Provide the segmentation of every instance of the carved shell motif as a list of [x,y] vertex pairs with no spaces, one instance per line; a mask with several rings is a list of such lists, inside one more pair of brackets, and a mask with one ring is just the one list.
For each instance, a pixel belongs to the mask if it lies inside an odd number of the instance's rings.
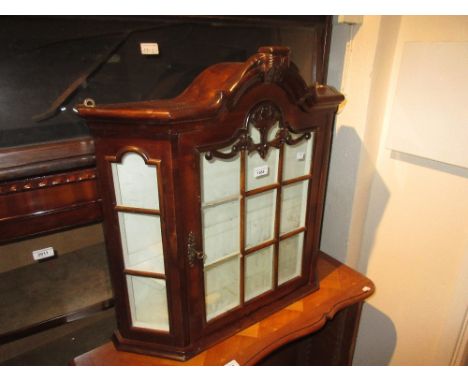
[[[288,124],[283,122],[282,113],[270,100],[259,104],[251,111],[247,120],[246,127],[242,128],[236,141],[232,145],[230,151],[219,151],[227,146],[216,148],[205,153],[205,158],[210,160],[215,157],[224,159],[228,159],[236,156],[239,151],[244,150],[250,153],[256,151],[264,160],[271,147],[280,148],[282,144],[294,145],[303,140],[311,137],[310,132],[302,133],[295,132]],[[270,130],[277,125],[277,131],[273,139],[268,141]],[[255,142],[252,136],[259,136],[259,141]],[[258,133],[252,134],[251,128],[257,129]],[[291,134],[300,135],[295,137]]]

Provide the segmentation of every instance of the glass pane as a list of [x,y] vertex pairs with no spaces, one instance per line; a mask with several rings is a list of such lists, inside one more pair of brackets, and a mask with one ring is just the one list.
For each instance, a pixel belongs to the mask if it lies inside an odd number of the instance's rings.
[[138,154],[129,151],[122,158],[122,163],[112,163],[112,172],[117,205],[131,207],[153,209],[159,209],[159,202],[157,176],[157,171],[156,166],[150,165],[146,165],[142,157]]
[[251,123],[249,123],[248,128],[250,137],[251,137],[254,144],[256,144],[260,143],[261,139],[261,135],[259,130]]
[[202,203],[208,203],[223,200],[227,198],[238,196],[240,192],[240,160],[239,155],[230,159],[223,159],[215,158],[211,160],[208,160],[201,154],[201,173],[202,195]]
[[[248,126],[249,128],[249,134],[255,144],[256,144],[260,143],[261,139],[261,135],[259,129],[258,129],[251,123],[250,122]],[[277,121],[269,130],[267,134],[267,141],[270,142],[275,138],[280,126],[279,121]]]
[[152,215],[122,212],[118,212],[125,267],[128,269],[139,270],[165,274],[164,265],[163,252],[161,231],[160,218],[158,215]]
[[[284,145],[283,180],[293,179],[310,173],[312,155],[313,139],[314,135],[312,132],[311,138],[307,140],[303,140],[295,145],[291,146],[286,144]],[[300,135],[292,134],[295,139]]]
[[283,186],[281,196],[281,208],[280,233],[283,234],[289,232],[300,227],[304,227],[305,221],[307,202],[308,186],[309,180]]
[[205,297],[207,321],[239,305],[240,301],[240,256],[239,255],[206,267],[205,268]]
[[262,159],[260,155],[255,151],[247,155],[246,156],[246,186],[247,190],[255,189],[264,186],[276,183],[277,181],[277,167],[279,150],[271,147],[265,159]]
[[202,214],[203,216],[203,246],[207,265],[227,255],[240,252],[240,235],[239,231],[240,225],[239,217],[240,211],[240,203],[238,199],[234,201],[223,203],[219,205],[203,208]]
[[251,247],[271,239],[273,239],[274,231],[275,208],[276,202],[276,190],[272,190],[266,192],[247,197],[246,200],[246,248]]
[[133,326],[137,327],[169,331],[169,324],[167,300],[165,281],[151,278],[127,275],[127,282],[132,321]]
[[278,283],[279,285],[301,274],[303,246],[303,240],[304,234],[301,233],[284,240],[280,241],[279,248],[278,278]]
[[272,126],[268,132],[267,138],[269,142],[273,141],[275,139],[277,132],[278,134],[279,128],[279,121]]
[[245,258],[245,300],[247,301],[273,288],[273,246],[271,246],[248,255]]

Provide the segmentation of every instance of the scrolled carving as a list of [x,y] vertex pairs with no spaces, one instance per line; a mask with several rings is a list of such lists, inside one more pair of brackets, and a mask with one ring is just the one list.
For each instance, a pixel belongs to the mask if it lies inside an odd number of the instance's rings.
[[311,133],[307,132],[302,134],[298,137],[294,138],[292,133],[298,134],[288,125],[284,127],[279,129],[275,136],[274,140],[270,142],[271,146],[278,148],[284,144],[290,145],[294,145],[298,143],[303,140],[307,140],[311,138]]
[[237,155],[240,151],[245,150],[249,152],[253,151],[255,145],[251,137],[248,133],[248,129],[242,129],[242,131],[236,142],[231,146],[231,150],[228,152],[223,152],[216,149],[210,150],[205,153],[205,158],[210,161],[214,157],[225,159],[231,158]]
[[32,190],[41,189],[52,187],[65,184],[69,184],[96,179],[96,174],[95,169],[87,169],[85,170],[81,170],[64,174],[48,175],[50,176],[39,177],[32,179],[21,180],[10,182],[0,184],[0,195]]
[[262,131],[271,128],[274,124],[280,120],[281,114],[277,107],[273,103],[269,102],[264,102],[255,107],[251,112],[249,117],[248,122],[252,123],[256,128]]
[[[305,139],[310,139],[311,132],[300,133],[296,131],[287,123],[283,122],[282,114],[275,104],[269,101],[266,101],[259,104],[252,109],[247,120],[247,127],[242,128],[237,139],[230,147],[230,151],[219,151],[222,149],[229,146],[225,145],[219,145],[205,152],[205,158],[210,161],[214,158],[229,159],[234,157],[241,151],[247,151],[249,154],[255,151],[264,159],[268,154],[270,148],[280,148],[283,144],[294,145]],[[259,131],[260,141],[255,143],[250,132],[249,128],[254,128]],[[268,138],[269,132],[276,124],[280,124],[273,140],[269,141]],[[292,134],[301,134],[295,138]]]

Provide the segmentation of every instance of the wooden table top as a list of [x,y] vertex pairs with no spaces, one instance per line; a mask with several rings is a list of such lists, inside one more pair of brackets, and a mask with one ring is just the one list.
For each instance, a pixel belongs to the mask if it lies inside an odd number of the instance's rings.
[[184,362],[116,350],[112,342],[107,343],[74,359],[73,364],[81,366],[103,365],[110,366],[126,365],[153,366],[174,365],[178,366],[211,365],[224,365],[234,359],[241,365],[253,365],[281,346],[294,340],[317,331],[324,326],[327,320],[332,319],[338,311],[365,299],[373,293],[375,288],[371,280],[327,255],[322,252],[318,261],[318,273],[320,281],[320,289],[316,291],[249,327],[216,344],[209,349]]

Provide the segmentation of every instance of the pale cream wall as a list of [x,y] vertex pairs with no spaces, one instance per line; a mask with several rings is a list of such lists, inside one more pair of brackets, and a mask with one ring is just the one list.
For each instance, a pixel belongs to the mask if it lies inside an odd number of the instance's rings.
[[[355,355],[355,364],[426,365],[449,365],[457,356],[453,350],[464,348],[458,344],[468,302],[468,169],[463,169],[408,155],[394,152],[385,148],[389,118],[403,45],[407,41],[468,41],[468,17],[390,17],[366,16],[361,27],[341,26],[332,43],[332,58],[343,51],[343,29],[354,29],[343,62],[344,92],[349,100],[345,110],[337,120],[337,142],[332,153],[329,188],[322,239],[322,249],[364,273],[376,283],[377,290],[364,309]],[[330,82],[337,81],[339,71],[331,67]]]

